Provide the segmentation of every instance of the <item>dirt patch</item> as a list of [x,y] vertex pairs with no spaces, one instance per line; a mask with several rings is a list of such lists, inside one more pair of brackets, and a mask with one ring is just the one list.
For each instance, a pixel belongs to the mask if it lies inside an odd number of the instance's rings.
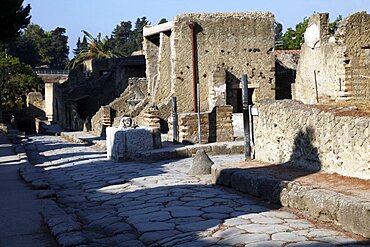
[[370,117],[370,101],[368,100],[347,100],[349,101],[335,102],[335,101],[319,103],[314,106],[322,111],[335,113],[334,114],[337,116],[351,116],[366,117]]
[[230,168],[238,168],[247,170],[249,172],[268,174],[280,180],[295,181],[307,186],[312,186],[316,188],[325,189],[339,193],[344,195],[357,197],[359,199],[370,202],[370,180],[366,180],[357,178],[343,176],[336,174],[331,174],[323,172],[305,171],[307,170],[297,169],[287,165],[274,165],[262,162],[254,161],[242,161],[234,164],[223,164],[222,166]]

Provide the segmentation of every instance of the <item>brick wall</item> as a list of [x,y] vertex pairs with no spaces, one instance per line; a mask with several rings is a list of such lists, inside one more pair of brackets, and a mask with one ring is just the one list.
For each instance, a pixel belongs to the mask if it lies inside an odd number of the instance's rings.
[[[204,143],[214,142],[233,141],[232,110],[232,106],[218,106],[214,108],[212,112],[205,112],[201,113],[200,121],[201,125],[201,142]],[[178,115],[178,120],[179,142],[188,143],[198,143],[198,119],[196,113],[184,113]],[[172,141],[173,125],[171,116],[168,120],[169,124],[169,135],[168,139]]]

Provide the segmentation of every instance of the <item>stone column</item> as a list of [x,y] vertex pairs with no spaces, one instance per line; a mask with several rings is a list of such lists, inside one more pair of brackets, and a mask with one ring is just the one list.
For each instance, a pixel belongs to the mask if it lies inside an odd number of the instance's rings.
[[157,107],[152,107],[148,109],[144,115],[146,125],[148,126],[152,129],[153,141],[153,147],[156,148],[160,148],[161,146],[161,131],[160,124],[159,111]]
[[55,91],[55,84],[53,83],[48,82],[46,83],[45,84],[45,113],[47,118],[49,122],[53,122],[55,120],[54,117],[55,117],[54,115],[56,110],[55,107],[55,96],[56,98]]

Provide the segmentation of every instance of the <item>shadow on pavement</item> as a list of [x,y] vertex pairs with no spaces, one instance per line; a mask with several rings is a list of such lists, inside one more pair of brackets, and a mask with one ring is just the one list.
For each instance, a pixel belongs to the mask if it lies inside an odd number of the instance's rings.
[[[91,246],[129,246],[128,241],[136,236],[147,245],[158,246],[210,246],[214,245],[229,246],[240,246],[248,242],[258,242],[263,246],[282,246],[287,238],[293,238],[292,243],[297,242],[296,246],[322,246],[349,245],[370,245],[365,241],[355,241],[333,231],[318,229],[306,220],[298,219],[295,215],[285,211],[271,211],[280,207],[276,205],[269,205],[253,197],[232,192],[227,189],[204,183],[204,178],[185,175],[193,159],[171,160],[149,164],[134,162],[119,163],[107,161],[100,152],[76,152],[69,149],[80,145],[59,144],[53,145],[38,142],[42,149],[53,150],[57,147],[62,154],[52,156],[53,161],[62,161],[53,168],[45,173],[51,185],[57,192],[59,204],[67,211],[76,215],[83,224],[83,230],[89,237]],[[296,160],[313,161],[312,171],[307,171],[291,176],[291,180],[320,170],[320,160],[315,148],[312,144],[313,132],[308,130],[298,134],[294,146],[291,162],[281,165],[288,168],[294,165]],[[245,172],[259,172],[268,173],[269,167],[244,169]],[[65,161],[62,159],[83,155],[83,163],[79,164],[70,160]],[[62,164],[68,164],[68,162],[74,162],[73,166],[57,168]],[[102,156],[98,158],[93,157],[97,154]],[[127,223],[129,227],[122,226]]]

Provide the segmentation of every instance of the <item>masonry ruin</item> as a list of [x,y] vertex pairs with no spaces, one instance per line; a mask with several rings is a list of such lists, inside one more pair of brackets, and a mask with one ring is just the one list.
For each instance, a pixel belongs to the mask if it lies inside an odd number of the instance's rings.
[[349,16],[342,21],[338,29],[333,33],[328,30],[329,14],[325,13],[316,13],[310,18],[307,30],[305,34],[305,42],[302,46],[301,51],[301,56],[297,70],[297,78],[293,90],[293,99],[299,100],[308,104],[313,104],[321,101],[336,100],[361,99],[370,100],[370,15],[365,12],[360,12]]
[[[144,52],[147,64],[146,71],[148,83],[148,92],[154,103],[159,107],[161,119],[171,125],[171,118],[169,122],[171,97],[176,95],[178,104],[178,111],[180,115],[180,142],[197,142],[196,131],[196,115],[192,114],[194,110],[194,82],[199,85],[200,93],[200,109],[202,116],[203,133],[202,142],[208,142],[218,140],[233,141],[231,118],[233,113],[242,112],[242,105],[241,78],[242,74],[248,74],[249,88],[254,101],[265,99],[275,99],[275,92],[274,57],[273,53],[274,45],[273,30],[274,16],[267,12],[246,12],[244,13],[193,14],[184,14],[176,16],[172,22],[144,29]],[[224,118],[217,118],[217,124],[210,122],[212,111],[214,116],[219,112],[229,111]],[[217,133],[217,129],[232,133],[224,138],[217,138],[209,132]],[[194,27],[188,27],[191,22]],[[192,59],[194,57],[194,67]]]

